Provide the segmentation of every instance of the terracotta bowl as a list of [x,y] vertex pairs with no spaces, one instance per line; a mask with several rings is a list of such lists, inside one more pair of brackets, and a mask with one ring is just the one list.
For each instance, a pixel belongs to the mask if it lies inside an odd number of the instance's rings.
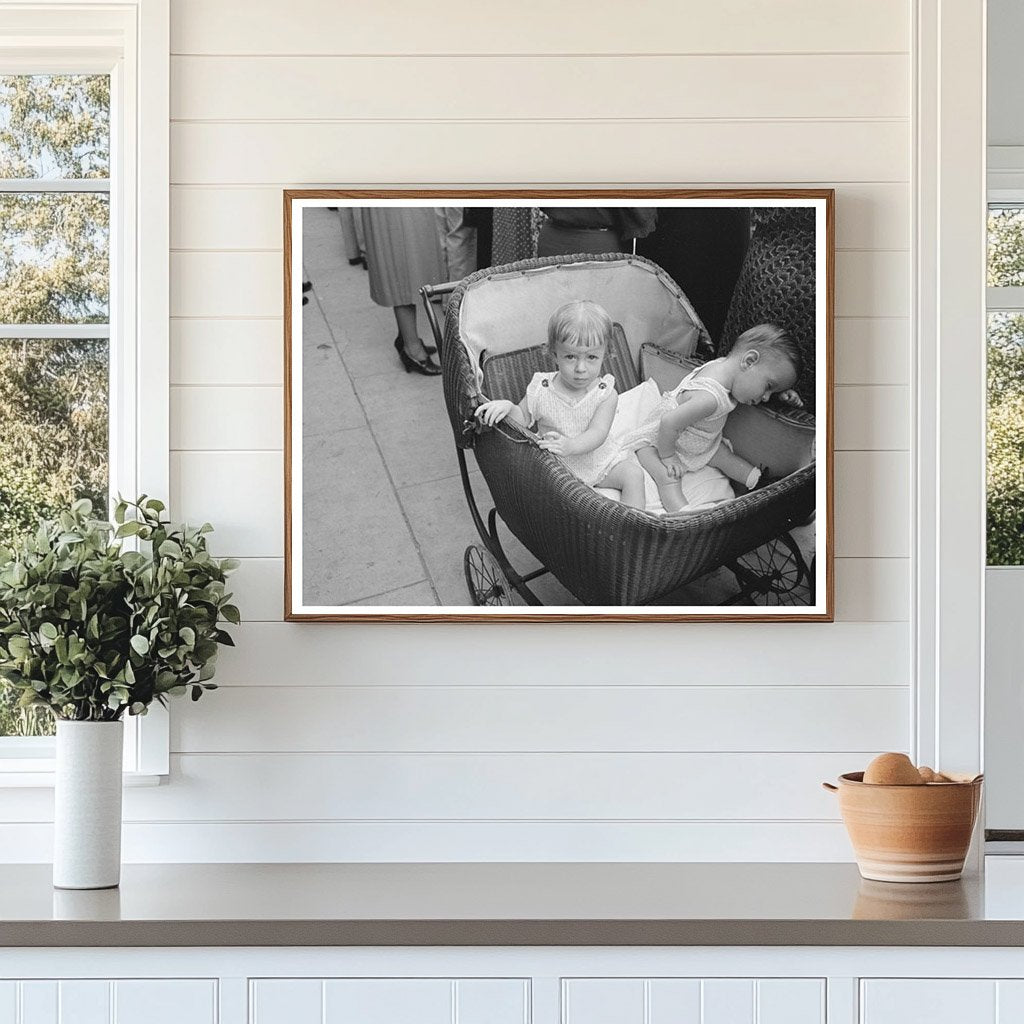
[[982,777],[963,777],[963,781],[917,785],[876,785],[863,783],[863,772],[841,774],[838,787],[825,783],[825,788],[838,793],[841,814],[852,843],[860,873],[864,878],[878,881],[923,883],[955,880],[961,876],[980,805]]

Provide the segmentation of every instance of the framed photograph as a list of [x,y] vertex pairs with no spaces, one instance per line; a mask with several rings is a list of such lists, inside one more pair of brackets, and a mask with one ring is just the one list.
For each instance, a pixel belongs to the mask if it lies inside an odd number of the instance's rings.
[[832,621],[832,565],[834,198],[832,190],[652,190],[382,191],[337,189],[284,192],[286,399],[286,619],[346,621]]

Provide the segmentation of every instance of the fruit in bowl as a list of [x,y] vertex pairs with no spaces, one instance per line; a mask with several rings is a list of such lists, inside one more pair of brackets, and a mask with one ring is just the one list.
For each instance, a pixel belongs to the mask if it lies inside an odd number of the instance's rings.
[[916,768],[905,754],[887,753],[875,758],[865,771],[841,774],[838,787],[825,782],[825,788],[838,794],[841,813],[863,878],[893,882],[932,882],[959,879],[978,814],[983,776],[935,771],[927,766]]

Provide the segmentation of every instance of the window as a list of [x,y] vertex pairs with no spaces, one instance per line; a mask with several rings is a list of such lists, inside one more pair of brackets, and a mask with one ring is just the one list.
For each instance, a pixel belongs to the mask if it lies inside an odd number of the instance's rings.
[[[0,75],[0,222],[5,226],[0,245],[0,544],[11,543],[41,516],[50,517],[75,498],[89,497],[100,515],[108,508],[109,247],[110,205],[110,77],[106,75]],[[0,736],[52,735],[52,717],[37,710],[19,710],[12,691],[0,684]]]
[[991,566],[1024,566],[1024,205],[990,205],[988,220],[987,302],[988,392],[987,491],[987,563]]
[[[0,543],[71,497],[86,496],[104,513],[113,494],[168,496],[168,0],[128,0],[119,4],[27,0],[15,6],[0,5],[0,398]],[[53,768],[49,716],[28,717],[16,709],[0,683],[0,784],[46,782]],[[146,717],[127,719],[125,770],[145,774],[167,773],[167,715],[156,708]]]

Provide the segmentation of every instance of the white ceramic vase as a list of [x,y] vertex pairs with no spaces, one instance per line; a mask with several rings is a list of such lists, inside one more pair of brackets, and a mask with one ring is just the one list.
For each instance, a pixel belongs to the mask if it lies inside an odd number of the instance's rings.
[[121,853],[123,722],[58,721],[56,728],[56,769],[53,885],[58,888],[75,889],[111,888],[119,884]]

